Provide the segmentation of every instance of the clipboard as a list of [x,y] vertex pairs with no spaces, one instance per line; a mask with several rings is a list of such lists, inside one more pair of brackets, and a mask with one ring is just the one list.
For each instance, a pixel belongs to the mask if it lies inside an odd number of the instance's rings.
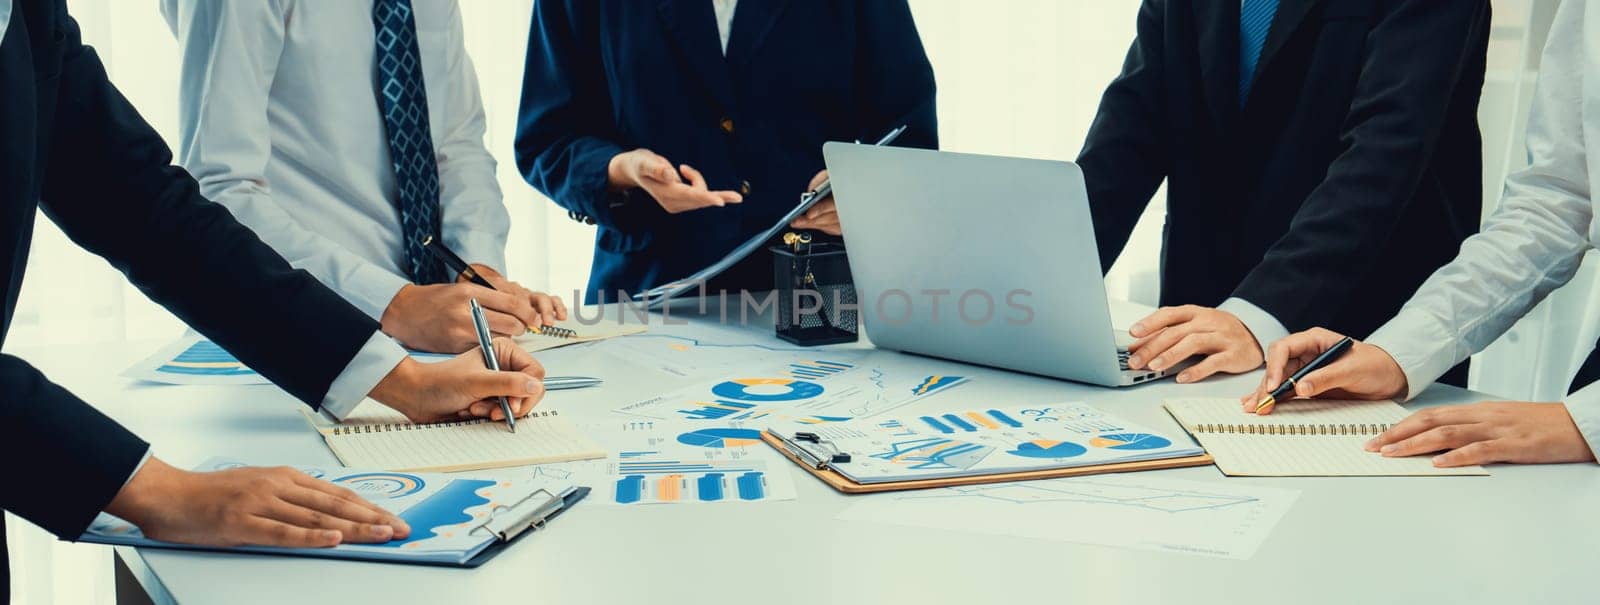
[[813,464],[803,460],[780,439],[769,431],[761,431],[762,440],[812,475],[837,491],[847,494],[858,494],[913,490],[1031,480],[1048,479],[1111,473],[1130,472],[1211,465],[1215,461],[1210,454],[1155,460],[1116,463],[1055,469],[970,476],[913,480],[863,484],[852,480],[828,467],[826,463]]
[[494,532],[498,539],[470,558],[459,563],[433,560],[386,558],[381,559],[331,548],[313,549],[285,549],[266,547],[221,547],[163,542],[141,538],[116,537],[87,533],[77,538],[77,542],[150,549],[298,557],[350,561],[358,561],[417,566],[474,569],[481,566],[527,536],[536,533],[590,494],[592,488],[579,486],[559,498],[553,496],[515,521],[494,528],[487,522],[482,526]]

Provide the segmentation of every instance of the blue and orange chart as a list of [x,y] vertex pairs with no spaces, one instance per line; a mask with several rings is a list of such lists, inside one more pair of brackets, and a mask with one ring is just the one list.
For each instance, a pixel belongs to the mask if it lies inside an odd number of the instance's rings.
[[677,441],[682,444],[699,447],[720,449],[727,448],[739,448],[761,444],[761,439],[759,430],[739,428],[706,428],[678,434]]
[[741,422],[785,420],[816,424],[840,422],[858,417],[879,414],[934,394],[943,392],[966,381],[964,376],[928,373],[925,368],[898,368],[903,361],[888,360],[888,366],[870,365],[851,357],[824,359],[806,357],[787,360],[761,371],[712,379],[671,393],[615,408],[617,412],[662,420]]
[[1161,449],[1170,446],[1172,442],[1167,438],[1157,435],[1145,433],[1115,433],[1113,434],[1103,434],[1093,438],[1089,442],[1091,446],[1116,450],[1148,450]]
[[769,481],[769,471],[764,461],[686,461],[652,458],[644,456],[629,456],[624,452],[616,464],[613,503],[625,505],[646,504],[752,502],[770,499],[789,499],[793,497],[793,487],[785,482]]

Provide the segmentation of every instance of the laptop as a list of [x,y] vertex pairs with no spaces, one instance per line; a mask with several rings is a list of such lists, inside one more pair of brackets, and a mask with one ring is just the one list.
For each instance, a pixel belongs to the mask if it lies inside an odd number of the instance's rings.
[[1073,163],[830,142],[823,149],[844,231],[862,317],[872,343],[882,348],[1117,388],[1149,382],[1181,370],[1186,363],[1160,372],[1128,369],[1126,348],[1132,341],[1125,328],[1151,310],[1118,305],[1120,325],[1113,325],[1113,308],[1106,295],[1082,170]]

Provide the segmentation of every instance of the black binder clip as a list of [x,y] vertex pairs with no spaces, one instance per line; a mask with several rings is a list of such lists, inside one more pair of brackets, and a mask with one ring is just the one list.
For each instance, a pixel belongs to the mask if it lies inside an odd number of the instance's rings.
[[823,439],[815,433],[805,432],[795,432],[795,439],[798,441],[803,441],[815,444],[830,450],[830,463],[838,464],[841,463],[848,463],[852,460],[850,454],[841,451],[829,441]]

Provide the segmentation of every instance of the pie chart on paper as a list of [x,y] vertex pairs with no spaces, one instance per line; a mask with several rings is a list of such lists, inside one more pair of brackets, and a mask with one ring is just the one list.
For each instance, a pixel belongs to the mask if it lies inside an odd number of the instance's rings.
[[1057,441],[1045,439],[1036,439],[1018,444],[1013,450],[1008,451],[1009,454],[1029,458],[1046,458],[1050,459],[1075,457],[1086,452],[1086,448],[1076,443],[1064,441]]
[[709,448],[737,448],[751,446],[761,442],[759,431],[751,429],[725,428],[707,428],[681,434],[676,438],[679,442],[686,445]]
[[1143,450],[1160,449],[1170,446],[1171,442],[1166,438],[1156,435],[1141,433],[1117,433],[1100,435],[1090,440],[1090,446],[1118,450]]

